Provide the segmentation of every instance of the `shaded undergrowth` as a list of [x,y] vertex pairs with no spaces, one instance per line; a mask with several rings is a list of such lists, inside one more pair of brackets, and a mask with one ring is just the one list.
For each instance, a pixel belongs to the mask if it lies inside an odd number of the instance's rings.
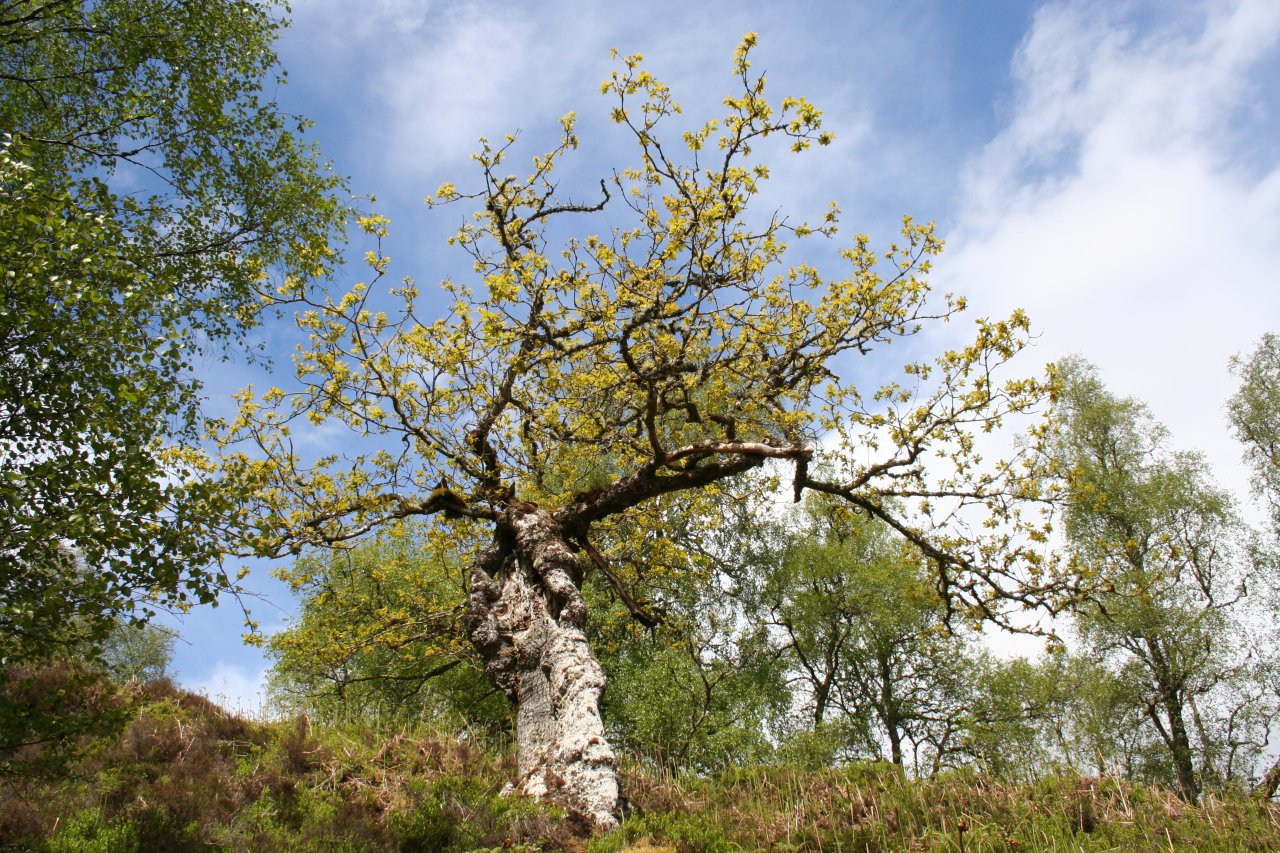
[[266,723],[247,721],[164,681],[131,688],[129,718],[110,735],[85,735],[71,761],[55,765],[33,761],[0,779],[0,848],[45,851],[273,850],[284,851],[476,850],[675,851],[1104,851],[1280,851],[1280,806],[1233,796],[1210,796],[1192,808],[1167,791],[1109,779],[1050,779],[1031,785],[1005,785],[976,774],[958,773],[926,781],[908,780],[892,765],[869,763],[820,772],[779,766],[732,769],[713,779],[656,774],[633,766],[623,773],[632,812],[620,830],[592,840],[559,810],[501,793],[515,771],[509,754],[421,727],[393,730],[371,726],[317,727],[304,718]]

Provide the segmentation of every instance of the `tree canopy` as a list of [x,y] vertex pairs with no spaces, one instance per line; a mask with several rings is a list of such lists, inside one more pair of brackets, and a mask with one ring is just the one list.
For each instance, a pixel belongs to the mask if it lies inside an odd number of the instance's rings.
[[1240,389],[1228,402],[1229,419],[1237,437],[1244,446],[1244,459],[1252,470],[1255,493],[1267,503],[1275,529],[1280,532],[1280,335],[1266,334],[1247,358],[1232,359],[1232,369],[1241,379]]
[[[878,253],[861,233],[840,251],[846,271],[831,278],[805,262],[784,265],[790,242],[838,233],[835,207],[812,226],[752,207],[770,173],[755,151],[779,137],[796,153],[830,140],[817,109],[802,98],[766,99],[764,79],[749,70],[750,35],[733,57],[737,91],[725,100],[727,114],[671,141],[663,136],[680,107],[637,56],[627,57],[601,88],[614,102],[612,119],[635,139],[639,162],[601,183],[595,201],[572,197],[553,180],[558,161],[578,145],[573,116],[563,118],[561,142],[523,177],[505,174],[516,139],[481,144],[481,187],[472,194],[444,184],[430,203],[475,202],[479,210],[451,241],[473,258],[474,281],[444,281],[450,310],[438,319],[419,316],[419,287],[410,280],[393,289],[394,309],[376,284],[389,263],[380,246],[368,256],[376,277],[297,314],[311,340],[296,355],[298,385],[242,395],[241,415],[226,427],[225,480],[246,496],[231,524],[233,549],[273,555],[347,543],[403,518],[432,517],[434,535],[475,541],[466,626],[492,677],[517,703],[523,789],[544,794],[550,777],[566,779],[569,802],[606,826],[614,820],[613,757],[597,719],[603,676],[586,646],[582,577],[590,569],[611,572],[595,541],[620,519],[735,488],[733,478],[775,459],[787,464],[796,496],[807,488],[829,493],[882,520],[922,551],[949,598],[995,619],[1013,585],[1025,598],[1045,597],[1053,581],[1040,573],[1037,544],[998,526],[963,530],[965,507],[982,506],[984,518],[1008,519],[1018,498],[1031,497],[1014,464],[980,465],[973,436],[1041,403],[1044,383],[999,374],[1026,343],[1027,317],[978,321],[974,342],[927,362],[906,364],[901,378],[868,389],[852,379],[855,361],[960,313],[963,299],[932,296],[926,276],[942,245],[931,225],[905,220],[901,241]],[[364,439],[364,448],[316,459],[303,458],[292,443],[294,421],[342,424]],[[552,246],[574,218],[587,222],[612,202],[632,221]],[[389,234],[385,219],[366,216],[361,225],[379,244]]]
[[243,343],[279,284],[308,280],[331,263],[333,236],[343,217],[340,182],[301,137],[305,122],[284,114],[262,92],[281,77],[271,45],[281,24],[273,2],[172,3],[165,0],[5,0],[0,8],[0,214],[6,224],[0,248],[0,552],[3,562],[0,657],[11,663],[109,632],[118,617],[145,619],[159,606],[211,600],[227,580],[216,568],[216,544],[190,506],[199,494],[179,449],[199,439],[200,383],[194,369],[229,342]]
[[[1251,674],[1247,624],[1238,612],[1254,573],[1244,557],[1243,528],[1230,497],[1213,483],[1200,454],[1169,450],[1167,433],[1141,402],[1111,395],[1092,366],[1077,357],[1059,363],[1060,397],[1048,446],[1064,483],[1066,549],[1077,573],[1094,579],[1096,591],[1076,609],[1076,624],[1087,649],[1100,660],[1111,661],[1128,670],[1127,677],[1161,743],[1181,795],[1194,802],[1208,778],[1237,775],[1243,753],[1256,746],[1239,708],[1224,692],[1243,688]],[[1212,712],[1226,718],[1218,731]]]

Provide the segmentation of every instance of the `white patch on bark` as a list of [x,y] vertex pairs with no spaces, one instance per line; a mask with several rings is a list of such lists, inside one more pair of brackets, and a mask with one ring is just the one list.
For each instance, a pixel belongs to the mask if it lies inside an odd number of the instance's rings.
[[499,632],[508,635],[515,646],[519,790],[537,798],[562,796],[568,804],[606,831],[617,825],[619,794],[615,754],[606,739],[598,705],[605,685],[605,675],[588,646],[585,634],[585,604],[573,579],[577,562],[551,517],[546,512],[533,512],[516,521],[518,563],[508,569],[494,614]]

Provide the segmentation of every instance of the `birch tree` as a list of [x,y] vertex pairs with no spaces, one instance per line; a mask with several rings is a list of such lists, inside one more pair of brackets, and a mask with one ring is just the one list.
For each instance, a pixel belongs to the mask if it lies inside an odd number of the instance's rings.
[[1061,395],[1051,447],[1054,461],[1065,483],[1065,531],[1070,555],[1079,573],[1098,579],[1098,590],[1076,613],[1083,640],[1096,655],[1138,668],[1144,713],[1167,750],[1174,782],[1184,798],[1195,803],[1207,778],[1220,777],[1208,705],[1217,689],[1242,674],[1246,653],[1236,612],[1247,592],[1247,576],[1241,571],[1238,524],[1230,497],[1211,483],[1204,460],[1196,453],[1169,451],[1166,431],[1140,402],[1109,394],[1092,365],[1077,358],[1060,363]]
[[955,750],[973,671],[968,663],[975,654],[962,625],[944,626],[944,609],[917,549],[908,545],[879,521],[839,503],[811,496],[806,500],[803,513],[792,515],[779,556],[766,570],[759,601],[765,620],[777,630],[795,683],[804,695],[802,707],[817,731],[824,726],[848,733],[844,751],[881,757],[910,768],[924,776],[942,767]]
[[[1228,402],[1228,417],[1237,439],[1243,444],[1245,461],[1251,470],[1254,493],[1267,507],[1272,533],[1272,554],[1267,558],[1271,564],[1269,591],[1272,597],[1272,613],[1280,613],[1280,580],[1275,569],[1275,545],[1280,542],[1280,335],[1265,334],[1248,358],[1232,358],[1232,370],[1241,380],[1239,389]],[[1280,790],[1280,757],[1263,775],[1255,789],[1256,795],[1270,799]],[[1280,667],[1272,654],[1264,657],[1263,672],[1273,703],[1280,699],[1280,691],[1275,686],[1280,677]],[[1274,633],[1270,645],[1274,648]]]
[[272,46],[280,24],[275,3],[213,0],[196,4],[153,0],[3,0],[0,4],[0,282],[0,662],[15,663],[80,649],[109,635],[119,620],[144,621],[159,607],[211,601],[227,581],[217,570],[215,543],[191,509],[198,501],[171,449],[199,440],[200,383],[194,369],[247,337],[282,272],[308,273],[333,261],[327,246],[344,219],[341,182],[301,137],[305,121],[283,114],[264,93],[281,75]]

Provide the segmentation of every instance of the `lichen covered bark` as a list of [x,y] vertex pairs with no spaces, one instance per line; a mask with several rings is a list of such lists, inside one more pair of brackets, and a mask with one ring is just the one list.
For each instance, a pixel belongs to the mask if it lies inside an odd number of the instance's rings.
[[580,564],[552,515],[541,509],[512,514],[505,526],[509,534],[479,557],[474,570],[467,625],[473,643],[484,657],[490,678],[517,704],[518,790],[538,798],[559,800],[604,831],[617,825],[619,794],[615,754],[606,739],[598,705],[605,686],[605,674],[589,648],[585,634],[586,608],[578,586],[581,580]]

